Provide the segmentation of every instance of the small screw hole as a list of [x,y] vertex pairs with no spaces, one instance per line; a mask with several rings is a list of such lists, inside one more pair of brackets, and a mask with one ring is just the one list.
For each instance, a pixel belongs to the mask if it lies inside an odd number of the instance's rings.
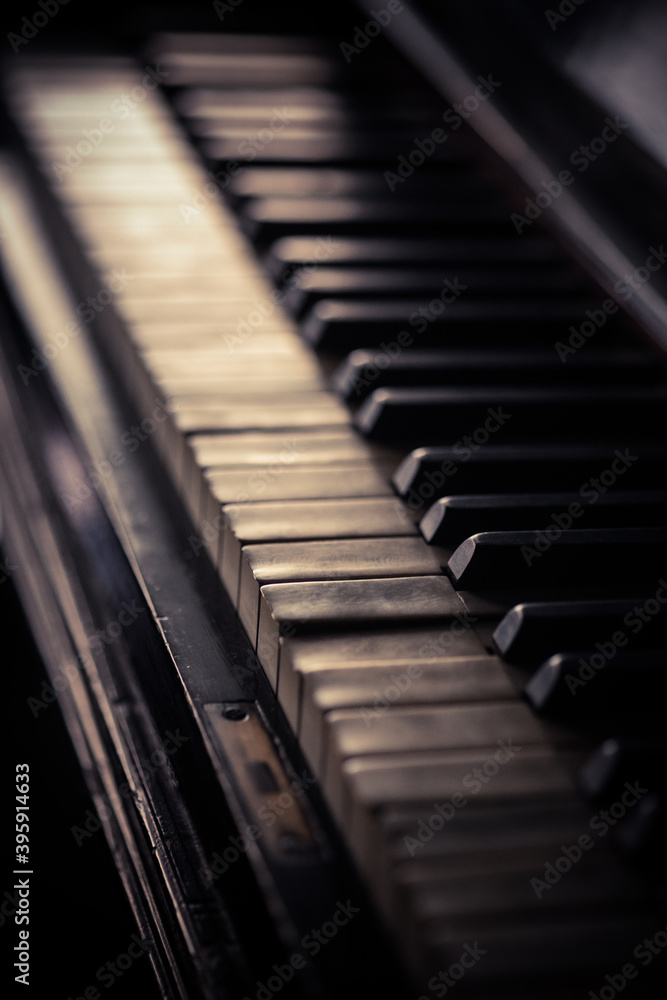
[[248,718],[248,714],[245,709],[238,707],[231,707],[225,709],[223,712],[223,717],[230,721],[242,721]]

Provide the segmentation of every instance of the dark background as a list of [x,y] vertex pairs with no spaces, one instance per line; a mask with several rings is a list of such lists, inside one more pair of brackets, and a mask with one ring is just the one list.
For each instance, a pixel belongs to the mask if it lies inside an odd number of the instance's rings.
[[31,976],[29,989],[14,982],[12,949],[18,942],[18,928],[8,916],[1,925],[0,988],[4,996],[22,996],[32,1000],[77,1000],[89,986],[97,986],[101,997],[155,1000],[159,997],[148,958],[143,954],[113,983],[95,978],[98,970],[126,951],[137,929],[101,829],[78,844],[71,827],[84,827],[87,811],[95,812],[56,701],[33,714],[27,699],[40,697],[47,675],[36,650],[10,577],[0,585],[0,633],[3,643],[2,672],[10,680],[10,697],[2,697],[3,768],[0,786],[5,847],[0,856],[0,895],[5,903],[5,892],[13,886],[14,780],[16,763],[30,764],[30,858],[31,864],[30,925]]

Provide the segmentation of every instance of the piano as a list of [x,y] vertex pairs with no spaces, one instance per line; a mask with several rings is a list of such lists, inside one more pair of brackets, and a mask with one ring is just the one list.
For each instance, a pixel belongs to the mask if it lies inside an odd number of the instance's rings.
[[413,2],[289,6],[233,1],[83,11],[48,2],[7,25],[2,91],[3,137],[0,177],[2,285],[0,497],[3,549],[147,952],[160,995],[175,1000],[369,997],[534,1000],[656,998],[666,977],[664,672],[667,667],[667,209],[664,10],[656,3]]

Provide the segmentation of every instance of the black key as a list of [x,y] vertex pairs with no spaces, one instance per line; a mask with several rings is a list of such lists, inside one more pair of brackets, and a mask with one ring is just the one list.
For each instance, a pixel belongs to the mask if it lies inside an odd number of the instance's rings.
[[[539,919],[522,914],[508,914],[503,917],[472,921],[460,919],[455,927],[448,927],[436,937],[433,928],[428,939],[438,941],[432,952],[433,969],[442,954],[458,957],[465,953],[465,943],[477,940],[487,953],[465,973],[466,992],[472,997],[512,1000],[561,1000],[582,994],[581,983],[594,984],[598,992],[588,991],[587,1000],[602,994],[611,1000],[613,986],[606,990],[609,981],[603,977],[612,969],[615,975],[635,947],[645,939],[652,941],[657,930],[665,928],[648,909],[638,912],[625,906],[619,910],[611,907],[593,918],[576,910],[541,914]],[[644,973],[643,985],[649,977],[649,992],[634,993],[633,1000],[654,1000],[661,990],[655,988],[664,974],[657,963]],[[643,955],[651,954],[644,945]]]
[[[422,88],[413,91],[407,86],[397,90],[383,89],[378,91],[366,90],[361,96],[358,90],[327,87],[299,87],[279,86],[274,84],[267,88],[253,86],[245,87],[190,87],[174,94],[172,100],[177,112],[184,117],[227,115],[230,109],[252,108],[260,105],[281,106],[290,105],[320,113],[350,110],[358,107],[382,113],[388,109],[399,116],[410,116],[419,111],[442,115],[442,107],[436,96]],[[226,36],[234,41],[238,37],[243,45],[242,36]],[[319,52],[316,46],[311,52]]]
[[421,520],[419,527],[426,541],[434,545],[453,547],[470,536],[481,532],[523,530],[559,531],[575,528],[630,527],[634,525],[667,525],[667,491],[644,491],[626,492],[613,490],[602,494],[592,493],[586,498],[581,492],[520,494],[481,494],[444,497],[434,503]]
[[632,649],[654,649],[665,645],[667,638],[667,583],[662,576],[649,596],[616,600],[594,601],[567,601],[518,604],[507,613],[494,631],[493,640],[498,651],[508,661],[538,666],[546,659],[564,649],[595,649],[603,661],[612,659],[616,652],[627,645]]
[[644,739],[609,738],[592,753],[579,772],[578,783],[583,793],[592,800],[612,799],[620,796],[625,789],[634,788],[637,801],[648,792],[667,792],[667,743],[664,737],[648,736]]
[[174,58],[180,58],[186,54],[191,57],[211,57],[220,58],[236,54],[264,56],[282,55],[291,56],[302,55],[335,58],[338,54],[335,45],[319,35],[310,36],[302,34],[237,33],[229,34],[206,31],[160,31],[151,38],[149,52],[161,58],[167,63]]
[[537,588],[584,586],[599,587],[622,584],[645,593],[667,568],[667,527],[648,528],[582,529],[558,531],[552,541],[539,532],[529,531],[507,532],[503,531],[485,532],[471,536],[458,546],[447,564],[448,573],[459,590],[495,590],[503,588],[515,588],[528,595]]
[[357,198],[308,198],[280,197],[251,199],[241,207],[240,222],[246,235],[261,246],[281,237],[316,234],[323,232],[334,235],[392,235],[435,236],[444,231],[450,234],[477,230],[487,233],[494,228],[506,226],[507,209],[500,200],[490,204],[480,202],[474,197],[448,202],[432,203],[425,201],[410,202],[393,199],[389,194],[384,198],[365,199]]
[[304,109],[310,109],[315,113],[326,113],[344,108],[351,102],[351,94],[343,90],[315,87],[293,87],[273,86],[269,88],[243,87],[228,88],[224,87],[198,87],[194,86],[175,92],[172,97],[172,103],[177,113],[184,118],[227,116],[232,112],[243,114],[246,109],[255,109],[260,106],[269,109],[291,105]]
[[[565,267],[542,268],[492,267],[436,268],[406,266],[399,268],[342,268],[322,266],[315,271],[298,273],[290,284],[283,304],[295,315],[299,316],[319,299],[326,298],[412,297],[439,298],[441,293],[469,291],[476,295],[512,295],[542,296],[548,293],[561,292],[570,294],[580,285],[572,271]],[[566,375],[566,368],[552,350],[550,354],[560,370]],[[572,361],[581,356],[574,355]]]
[[275,242],[266,254],[265,265],[273,281],[280,282],[302,267],[313,264],[348,266],[368,265],[381,266],[411,265],[436,266],[441,263],[457,267],[462,264],[486,264],[518,262],[527,267],[539,267],[563,260],[555,247],[542,238],[529,236],[521,240],[499,237],[477,238],[435,239],[351,237],[335,239],[323,232],[320,236],[304,237],[286,237]]
[[[253,146],[254,154],[250,159],[256,163],[332,165],[330,164],[376,164],[381,167],[414,149],[414,132],[393,130],[371,134],[361,129],[355,132],[343,129],[337,132],[307,128],[299,129],[286,124],[284,131],[275,131],[269,141],[263,141],[261,135]],[[201,140],[200,147],[207,159],[218,162],[237,161],[245,158],[243,143],[251,139],[248,128],[229,133],[227,137]],[[445,143],[436,147],[430,159],[433,164],[467,162],[469,158],[462,154],[457,144]]]
[[554,444],[546,448],[540,445],[497,445],[488,443],[495,430],[478,427],[452,446],[419,448],[408,454],[393,475],[393,485],[412,510],[420,511],[435,498],[451,495],[498,492],[524,493],[539,490],[559,491],[576,489],[588,502],[603,494],[620,479],[631,488],[664,488],[666,479],[667,447],[645,445],[615,448],[609,445]]
[[501,386],[485,388],[385,388],[375,390],[358,411],[355,420],[356,428],[367,437],[401,443],[407,447],[434,444],[443,438],[455,440],[485,424],[485,420],[495,421],[504,439],[524,442],[610,438],[622,433],[637,437],[662,437],[667,417],[667,388],[651,387],[614,389],[590,387],[560,388],[545,386],[508,388]]
[[[247,167],[232,178],[226,190],[235,199],[284,196],[308,198],[329,197],[385,197],[390,192],[382,171],[359,168],[336,168],[320,167],[314,168],[265,166],[261,167]],[[486,188],[478,175],[471,171],[469,166],[461,167],[449,164],[440,168],[422,171],[411,179],[410,185],[397,187],[392,196],[411,201],[442,200],[443,192],[469,195],[472,191],[483,201],[497,200],[497,195]],[[278,106],[282,106],[286,101],[278,101]]]
[[[418,299],[370,300],[324,299],[317,303],[305,318],[301,330],[302,336],[316,349],[341,355],[359,347],[375,347],[387,340],[394,341],[403,332],[403,342],[397,341],[400,347],[453,347],[550,346],[566,334],[568,326],[578,322],[590,303],[572,296],[535,301],[521,298],[477,300],[463,296],[448,303],[439,300],[439,308],[430,310],[430,320],[420,311],[430,304]],[[603,337],[596,342],[598,348],[613,341],[614,326],[607,324]]]
[[[189,133],[195,138],[223,139],[237,134],[239,127],[252,130],[270,127],[278,109],[289,124],[290,129],[324,131],[336,134],[357,133],[361,131],[370,134],[377,132],[386,134],[411,128],[423,129],[435,116],[417,109],[413,111],[394,112],[386,107],[367,108],[350,106],[328,107],[320,105],[279,102],[274,100],[269,90],[262,101],[259,95],[255,105],[248,104],[230,107],[220,104],[213,112],[189,114],[184,116]],[[381,174],[385,192],[389,193],[389,186]]]
[[344,65],[338,56],[335,46],[318,39],[288,36],[279,37],[215,33],[162,33],[155,36],[148,51],[152,59],[163,67],[170,87],[212,86],[270,88],[279,80],[281,87],[316,87],[334,84],[344,77]]
[[[358,98],[360,90],[376,88],[378,80],[391,82],[378,90],[380,100],[391,105],[392,87],[396,88],[397,103],[422,101],[438,110],[438,122],[442,122],[442,104],[436,105],[431,91],[425,90],[421,79],[406,61],[399,59],[380,39],[361,61],[347,61],[342,57],[338,37],[328,38],[320,35],[321,23],[317,23],[313,37],[305,32],[303,19],[299,13],[290,26],[294,34],[261,34],[210,31],[204,32],[160,32],[152,37],[147,53],[155,62],[165,66],[169,87],[234,88],[252,88],[273,93],[289,88],[352,87],[351,93]],[[293,12],[286,10],[287,18]],[[306,29],[313,30],[312,23]]]
[[621,819],[613,832],[614,844],[620,851],[636,860],[652,866],[655,873],[655,864],[664,872],[665,864],[664,844],[667,838],[667,796],[652,792],[645,794],[629,814]]
[[[589,810],[574,794],[570,800],[543,801],[520,797],[514,801],[483,806],[471,801],[455,814],[455,822],[449,822],[424,843],[419,850],[420,858],[441,857],[466,859],[476,854],[481,860],[491,852],[512,852],[517,850],[539,848],[547,850],[565,842],[574,842],[589,820]],[[392,807],[378,812],[377,821],[388,836],[392,857],[405,863],[411,857],[409,837],[423,817],[423,807],[406,805]]]
[[563,717],[595,717],[599,715],[628,712],[649,712],[654,710],[657,696],[662,692],[667,676],[667,651],[629,651],[621,649],[597,668],[591,666],[590,659],[597,651],[591,650],[557,654],[549,658],[533,675],[524,689],[524,693],[536,711]]
[[[495,350],[407,350],[391,355],[381,348],[377,350],[356,350],[349,355],[334,375],[334,388],[349,404],[360,403],[377,388],[399,386],[404,387],[497,384],[503,385],[580,383],[599,384],[608,383],[622,385],[659,379],[660,373],[647,355],[639,351],[612,349],[594,354],[578,353],[566,367],[561,363],[553,349]],[[287,292],[285,303],[288,307],[304,298],[301,282],[297,281]],[[533,291],[537,292],[542,274],[549,281],[549,272],[535,272]],[[519,268],[515,270],[517,277],[528,278]],[[485,288],[483,283],[476,287],[476,294]],[[407,272],[416,279],[419,272]],[[326,281],[325,273],[322,277],[322,286]],[[496,271],[489,270],[488,274],[494,276]],[[400,289],[398,272],[396,286]]]
[[536,919],[542,919],[545,911],[552,908],[579,912],[583,909],[603,911],[608,907],[635,906],[646,899],[646,889],[630,873],[624,872],[611,860],[603,865],[590,854],[559,887],[559,893],[538,897],[531,884],[535,871],[544,864],[545,849],[523,850],[518,856],[490,852],[485,860],[476,859],[466,868],[466,859],[461,859],[459,870],[453,870],[449,860],[419,858],[411,867],[395,873],[398,883],[413,912],[422,913],[428,922],[435,921],[444,926],[456,926],[457,921],[475,916],[485,919],[504,916],[511,912],[514,916],[534,914]]

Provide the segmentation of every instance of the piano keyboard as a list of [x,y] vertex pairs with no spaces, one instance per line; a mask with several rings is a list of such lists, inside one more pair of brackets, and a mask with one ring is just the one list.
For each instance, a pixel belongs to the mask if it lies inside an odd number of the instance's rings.
[[[25,142],[99,284],[92,310],[110,309],[120,319],[116,340],[99,345],[130,392],[189,515],[192,558],[208,553],[420,995],[441,996],[456,983],[460,997],[557,999],[599,992],[641,943],[664,928],[654,846],[664,828],[665,749],[658,676],[666,663],[667,515],[665,484],[667,381],[655,359],[621,315],[608,316],[583,348],[561,358],[556,345],[601,313],[602,297],[545,236],[512,232],[511,206],[476,166],[480,153],[471,135],[452,131],[424,165],[399,183],[389,175],[443,116],[437,97],[396,58],[396,84],[371,85],[385,57],[348,70],[326,41],[305,51],[299,40],[216,36],[155,38],[150,68],[114,59],[23,59],[9,74],[8,101]],[[654,996],[650,970],[633,996]]]

